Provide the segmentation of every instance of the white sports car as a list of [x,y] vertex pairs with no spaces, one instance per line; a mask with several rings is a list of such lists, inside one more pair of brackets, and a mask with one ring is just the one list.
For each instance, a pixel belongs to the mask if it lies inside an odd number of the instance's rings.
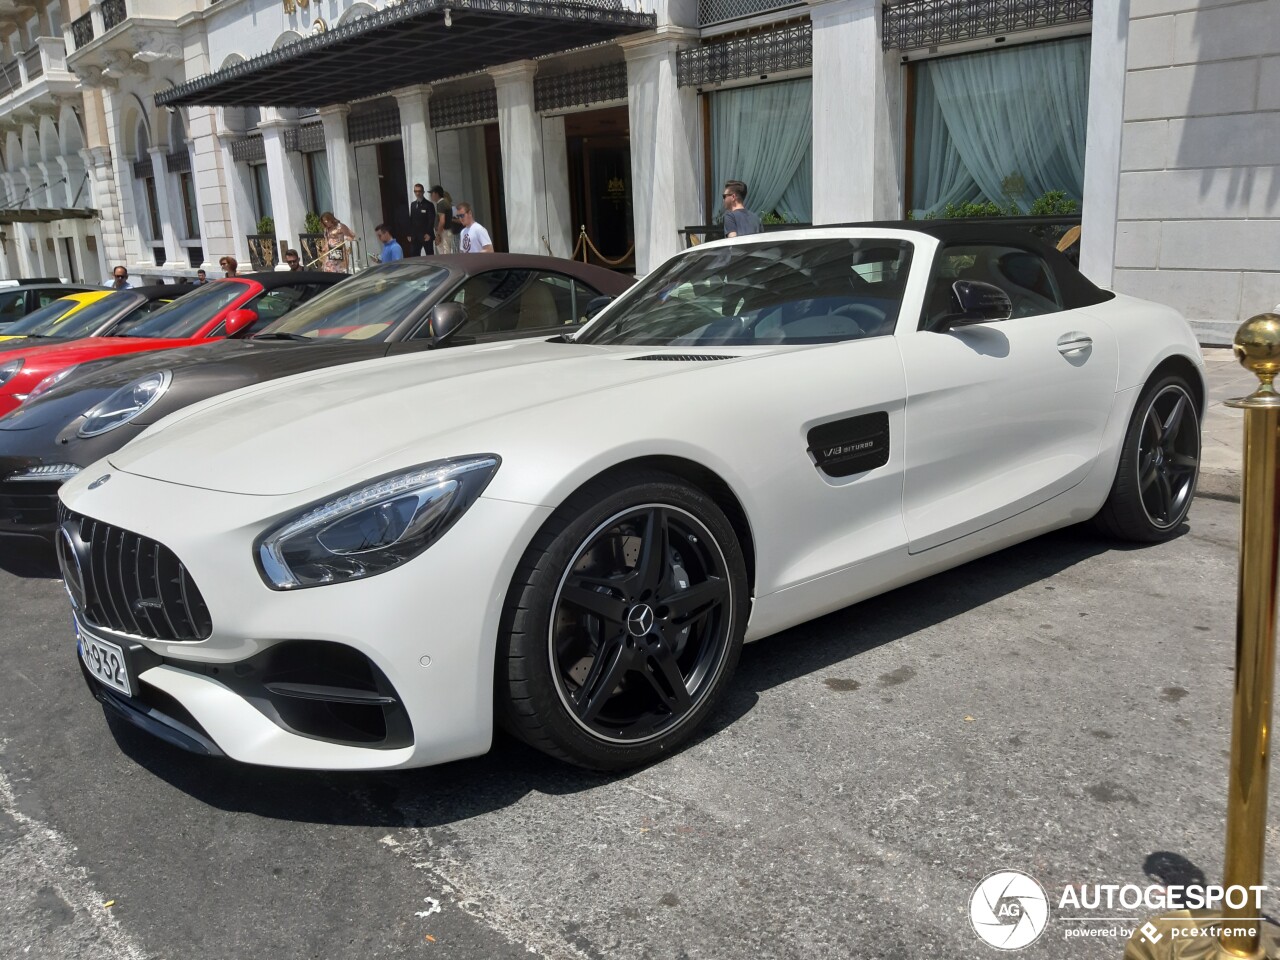
[[323,769],[404,768],[486,752],[497,721],[552,756],[600,770],[644,763],[671,751],[704,721],[730,683],[741,645],[1040,533],[1090,519],[1113,536],[1148,542],[1173,536],[1186,518],[1196,483],[1205,382],[1197,342],[1175,310],[1099,290],[1054,250],[1012,227],[924,222],[896,228],[836,228],[766,234],[699,246],[674,258],[613,303],[576,337],[499,343],[369,361],[290,377],[219,396],[170,416],[63,487],[59,554],[75,614],[80,662],[92,691],[107,708],[182,747],[256,764]]

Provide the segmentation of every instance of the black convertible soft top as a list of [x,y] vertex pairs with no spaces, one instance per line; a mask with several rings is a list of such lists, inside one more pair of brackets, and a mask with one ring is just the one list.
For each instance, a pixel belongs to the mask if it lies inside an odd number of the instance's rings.
[[1114,294],[1097,286],[1084,276],[1075,265],[1053,246],[1033,234],[1025,224],[999,218],[979,219],[958,220],[934,219],[825,224],[821,228],[839,227],[896,229],[919,232],[936,238],[943,245],[957,244],[988,243],[1019,247],[1040,255],[1053,272],[1066,307],[1072,309],[1095,305],[1113,299]]

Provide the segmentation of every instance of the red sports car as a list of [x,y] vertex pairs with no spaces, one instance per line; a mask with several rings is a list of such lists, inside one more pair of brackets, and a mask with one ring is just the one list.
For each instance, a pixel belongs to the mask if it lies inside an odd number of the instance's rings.
[[46,391],[83,363],[143,351],[191,346],[217,339],[248,336],[276,320],[302,302],[344,278],[344,274],[305,271],[256,274],[214,281],[186,294],[152,313],[146,320],[127,329],[127,333],[8,351],[0,357],[0,416],[9,413],[32,395]]

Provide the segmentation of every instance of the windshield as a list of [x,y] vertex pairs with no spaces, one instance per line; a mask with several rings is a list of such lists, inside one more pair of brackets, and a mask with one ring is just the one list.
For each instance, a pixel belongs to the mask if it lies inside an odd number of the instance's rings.
[[78,305],[78,301],[69,299],[57,299],[33,311],[18,321],[11,324],[3,330],[3,336],[26,336],[46,334],[63,317]]
[[125,292],[115,292],[94,302],[78,311],[70,317],[46,324],[44,328],[35,332],[40,335],[73,338],[92,336],[99,327],[122,308],[122,304],[139,300],[136,295]]
[[893,334],[910,265],[912,247],[909,242],[871,238],[816,238],[753,242],[692,251],[664,265],[627,295],[625,301],[584,330],[575,340],[584,343],[687,346],[819,343]]
[[247,284],[232,280],[211,282],[191,292],[183,294],[177,299],[152,313],[146,321],[114,335],[134,337],[190,338],[195,336],[198,331],[223,309],[251,291]]
[[402,262],[373,268],[341,282],[292,311],[258,335],[266,337],[275,334],[301,335],[311,338],[337,338],[357,340],[382,341],[403,319],[445,285],[450,273],[442,267],[424,262]]

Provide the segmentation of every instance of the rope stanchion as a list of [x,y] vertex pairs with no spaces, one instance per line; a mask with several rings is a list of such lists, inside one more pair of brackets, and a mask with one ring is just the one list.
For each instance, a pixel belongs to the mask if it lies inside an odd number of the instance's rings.
[[583,262],[588,263],[588,251],[593,254],[605,265],[611,267],[621,266],[631,260],[635,249],[634,242],[621,257],[614,260],[603,255],[586,234],[585,225],[581,225],[578,241],[571,255],[571,259],[576,259],[581,248]]

